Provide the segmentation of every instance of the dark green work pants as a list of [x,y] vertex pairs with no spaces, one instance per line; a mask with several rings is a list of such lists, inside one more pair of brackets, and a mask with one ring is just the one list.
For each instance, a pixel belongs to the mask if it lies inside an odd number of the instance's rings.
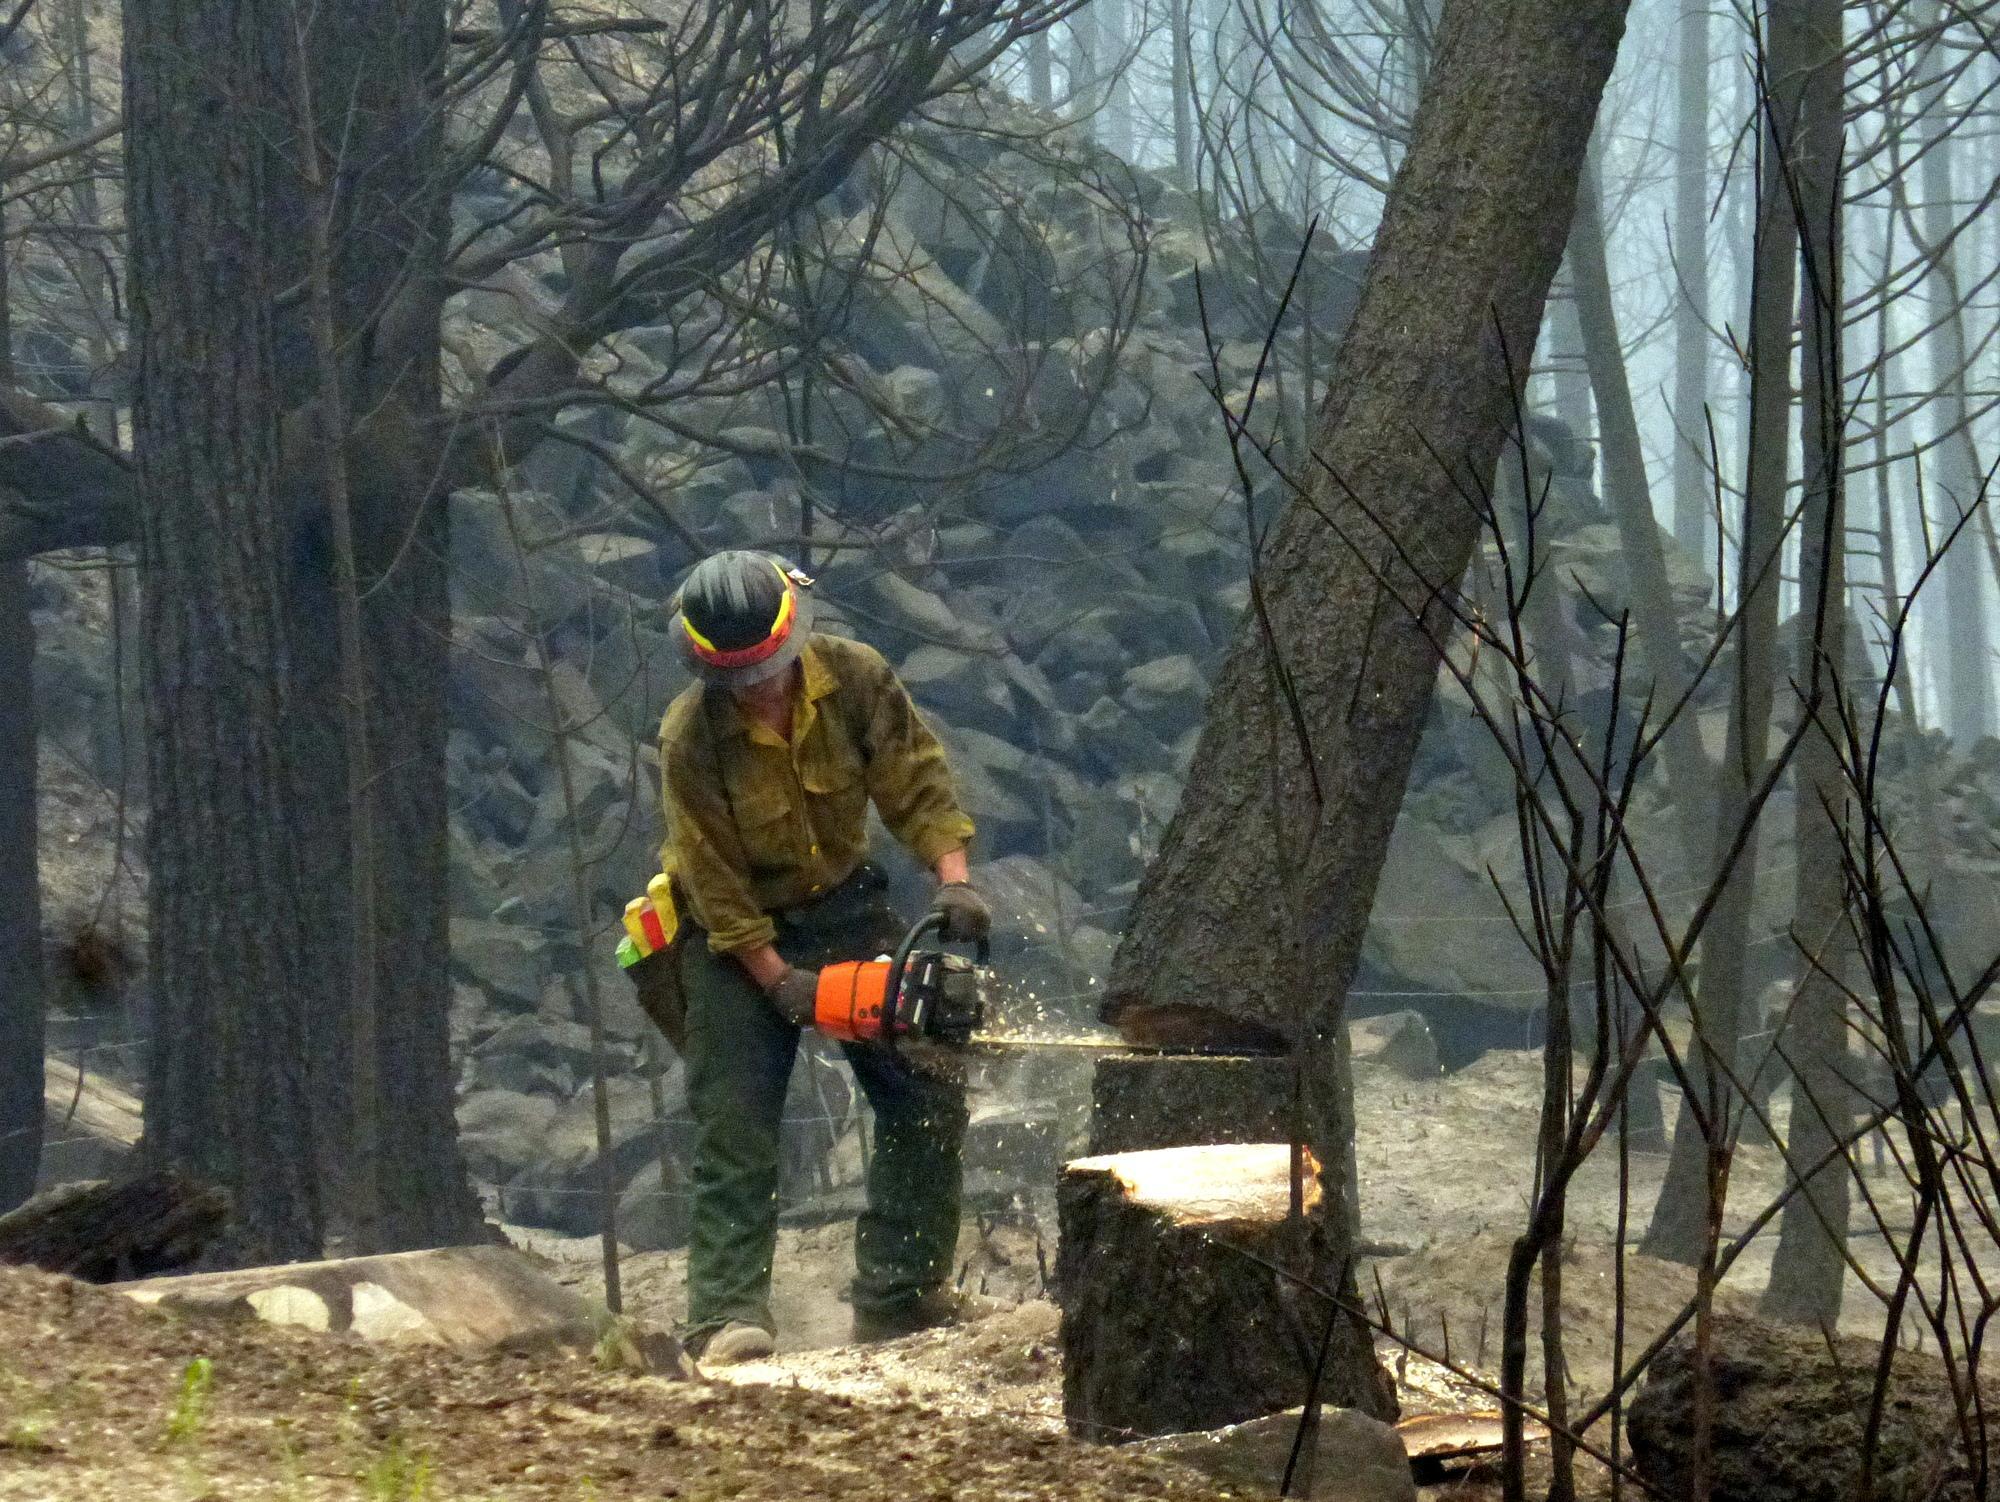
[[[692,929],[680,947],[681,975],[687,1003],[686,1092],[696,1128],[688,1289],[690,1337],[698,1338],[734,1319],[774,1329],[770,1293],[777,1225],[781,1118],[801,1031],[780,1016],[735,959],[709,951],[704,933]],[[873,1313],[892,1312],[948,1281],[960,1224],[961,1152],[967,1117],[962,1086],[915,1073],[876,1047],[844,1044],[844,1051],[876,1119],[875,1139],[867,1186],[867,1208],[857,1225],[854,1305]],[[807,908],[777,915],[777,947],[790,964],[804,969],[891,951],[904,927],[885,903],[879,878],[865,872]]]

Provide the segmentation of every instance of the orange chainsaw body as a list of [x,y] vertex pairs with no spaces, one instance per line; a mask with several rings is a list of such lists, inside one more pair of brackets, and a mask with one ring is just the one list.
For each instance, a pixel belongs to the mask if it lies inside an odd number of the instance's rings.
[[887,960],[833,963],[820,969],[816,993],[815,1028],[827,1036],[843,1042],[873,1042],[882,1039],[892,964]]

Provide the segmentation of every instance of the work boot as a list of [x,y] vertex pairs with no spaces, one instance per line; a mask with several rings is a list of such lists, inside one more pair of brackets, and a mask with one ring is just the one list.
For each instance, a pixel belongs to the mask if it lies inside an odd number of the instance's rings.
[[884,1310],[856,1309],[853,1318],[853,1339],[859,1343],[872,1343],[897,1339],[929,1329],[974,1322],[997,1312],[1003,1307],[999,1300],[950,1289],[934,1289],[909,1302]]
[[710,1366],[730,1365],[766,1359],[775,1353],[775,1339],[771,1332],[745,1321],[730,1321],[710,1335],[697,1356],[699,1364]]

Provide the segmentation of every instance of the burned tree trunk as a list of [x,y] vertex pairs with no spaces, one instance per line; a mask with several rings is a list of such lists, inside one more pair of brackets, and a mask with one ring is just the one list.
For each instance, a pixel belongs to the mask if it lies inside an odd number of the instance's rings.
[[297,705],[286,691],[291,654],[285,600],[291,545],[278,503],[280,384],[270,309],[281,285],[265,187],[276,171],[269,126],[282,117],[275,42],[261,13],[189,0],[128,0],[125,15],[132,333],[136,362],[134,433],[146,574],[143,635],[149,718],[152,1040],[147,1083],[146,1157],[229,1189],[237,1202],[232,1255],[263,1262],[318,1255],[322,1227],[303,1043],[313,978],[301,960],[308,913],[284,734]]
[[1290,1056],[1231,1056],[1134,1053],[1107,1055],[1094,1066],[1090,1148],[1092,1156],[1148,1149],[1217,1144],[1260,1143],[1289,1139],[1292,1133],[1293,1076]]
[[15,665],[12,671],[0,672],[0,1211],[13,1207],[33,1193],[40,1163],[44,1115],[44,1005],[37,851],[37,744],[32,663],[34,644],[28,599],[28,570],[25,564],[0,563],[0,663]]
[[[1087,1158],[1067,1165],[1058,1189],[1061,1236],[1056,1285],[1062,1312],[1065,1417],[1074,1434],[1103,1441],[1216,1428],[1304,1403],[1322,1343],[1331,1339],[1321,1400],[1389,1419],[1397,1413],[1393,1387],[1373,1359],[1371,1337],[1363,1324],[1283,1274],[1311,1276],[1325,1261],[1323,1223],[1309,1215],[1292,1216],[1291,1151],[1285,1143],[1177,1148]],[[1319,1196],[1314,1165],[1307,1159],[1304,1198],[1308,1211]]]
[[[333,343],[371,356],[344,361],[337,401],[303,380],[289,392],[288,454],[297,455],[299,534],[290,609],[297,649],[293,670],[300,706],[288,748],[302,790],[301,833],[325,882],[314,956],[322,991],[310,1048],[327,1180],[349,1190],[358,1244],[379,1252],[470,1240],[480,1221],[457,1148],[449,1044],[448,841],[444,754],[448,630],[446,506],[436,497],[440,327],[426,291],[441,273],[446,194],[439,98],[446,39],[440,0],[341,0],[316,9],[305,49],[324,182],[319,189],[296,173],[276,186],[275,207],[301,247],[314,243],[314,215],[331,218],[325,253]],[[350,703],[334,621],[341,607],[324,414],[341,413],[360,628],[359,703]],[[279,345],[299,372],[315,369],[314,333],[297,310],[278,321]],[[368,766],[350,766],[357,745]]]

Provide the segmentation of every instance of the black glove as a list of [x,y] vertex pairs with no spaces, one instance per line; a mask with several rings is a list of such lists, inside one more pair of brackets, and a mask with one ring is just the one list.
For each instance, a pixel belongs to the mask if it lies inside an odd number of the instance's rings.
[[803,1028],[814,1026],[817,1006],[818,971],[788,967],[766,994],[772,1005],[783,1018]]
[[933,910],[944,917],[943,938],[952,943],[976,943],[989,939],[992,927],[992,912],[985,900],[968,882],[947,882],[938,889]]

